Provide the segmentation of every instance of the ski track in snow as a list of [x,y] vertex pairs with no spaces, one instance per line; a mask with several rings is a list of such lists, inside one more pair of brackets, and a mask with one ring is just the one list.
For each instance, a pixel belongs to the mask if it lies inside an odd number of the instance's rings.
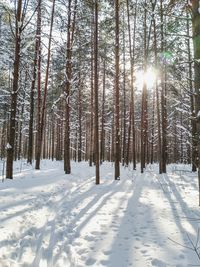
[[148,267],[152,266],[163,267],[174,266],[179,267],[194,266],[200,266],[200,261],[194,252],[184,246],[191,246],[190,238],[195,244],[199,225],[200,212],[197,203],[197,176],[188,172],[177,172],[170,166],[169,174],[158,175],[156,165],[148,168],[144,174],[140,174],[138,170],[133,172],[130,168],[121,168],[121,181],[113,181],[113,165],[105,162],[101,167],[101,185],[95,186],[94,167],[88,167],[88,163],[72,163],[72,175],[63,175],[62,163],[44,161],[40,172],[23,167],[22,172],[18,173],[13,181],[7,180],[0,184],[0,267],[83,267],[87,266],[102,267]]

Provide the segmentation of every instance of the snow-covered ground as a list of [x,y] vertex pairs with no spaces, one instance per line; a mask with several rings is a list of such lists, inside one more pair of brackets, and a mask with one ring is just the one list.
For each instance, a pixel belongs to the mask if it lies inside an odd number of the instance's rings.
[[15,169],[15,180],[6,180],[0,184],[0,267],[84,267],[88,266],[101,267],[143,267],[154,266],[161,267],[174,266],[178,267],[193,266],[200,266],[200,261],[192,246],[198,247],[198,225],[200,221],[200,211],[198,206],[197,179],[196,175],[186,171],[189,167],[181,166],[169,166],[167,175],[158,175],[157,166],[149,167],[143,175],[128,168],[121,168],[121,181],[113,181],[113,167],[111,163],[104,163],[101,167],[101,184],[96,187],[94,175],[95,170],[86,163],[72,163],[72,175],[63,174],[63,163],[57,162],[43,161],[41,171],[36,171],[29,166],[23,164]]

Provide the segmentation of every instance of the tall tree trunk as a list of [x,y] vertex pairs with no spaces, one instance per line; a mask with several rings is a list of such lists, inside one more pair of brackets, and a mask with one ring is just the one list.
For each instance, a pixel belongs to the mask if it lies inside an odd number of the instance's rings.
[[95,157],[96,177],[96,184],[98,184],[100,183],[100,179],[99,160],[99,120],[98,111],[99,113],[98,104],[99,104],[98,101],[98,0],[95,0],[95,24],[94,43],[94,98],[95,102],[94,104],[95,108],[95,112],[94,116],[95,118],[94,123],[95,123],[94,127],[95,137],[94,143],[95,147]]
[[[157,155],[159,162],[159,171],[160,175],[162,173],[161,162],[161,131],[160,127],[161,123],[160,114],[160,109],[159,92],[157,77],[155,83],[156,101],[156,110],[157,116],[158,134],[158,142],[157,151]],[[154,48],[154,53],[155,67],[157,70],[158,66],[158,54],[157,50],[158,46],[157,45],[157,40],[156,25],[155,14],[154,9],[155,11],[156,2],[154,2],[154,4],[152,0],[152,17],[153,30]]]
[[77,4],[77,0],[75,0],[73,14],[74,14],[72,19],[72,0],[68,0],[68,13],[67,34],[67,39],[66,60],[66,78],[65,93],[66,97],[65,110],[65,125],[64,146],[64,170],[66,174],[70,174],[71,173],[70,154],[70,95],[72,79],[72,54],[73,40],[75,28],[75,23]]
[[[122,141],[122,166],[126,165],[125,164],[125,155],[127,154],[126,151],[126,116],[126,57],[125,53],[126,49],[125,40],[125,29],[123,29],[123,97],[122,114],[121,122],[122,124],[122,131],[120,132],[123,132]],[[123,7],[123,25],[125,22],[125,11]]]
[[82,156],[82,85],[80,71],[79,74],[79,78],[78,95],[78,125],[79,123],[78,132],[78,162],[81,162]]
[[200,6],[199,1],[192,1],[192,17],[193,35],[194,55],[194,79],[195,97],[195,101],[196,121],[196,132],[195,137],[197,141],[198,155],[198,160],[197,164],[198,168],[198,172],[199,192],[199,206],[200,204],[200,158],[199,160],[200,154],[200,62],[199,64],[200,58],[200,47],[199,43],[200,37],[200,17],[199,10]]
[[[147,137],[147,85],[145,79],[143,83],[142,98],[142,102],[141,121],[141,173],[143,173],[145,167],[146,155]],[[143,70],[144,68],[144,73],[146,73],[147,67],[147,4],[146,0],[145,1],[144,22],[144,65]]]
[[[42,0],[38,8],[38,23],[37,28],[38,34],[37,38],[38,43],[37,58],[37,98],[37,132],[35,140],[35,159],[39,158],[40,156],[39,154],[40,152],[39,144],[40,146],[39,139],[39,138],[41,130],[41,68],[42,51],[41,42],[41,6]],[[36,170],[38,168],[39,170],[39,166],[36,166]],[[39,159],[38,162],[39,164]]]
[[93,143],[94,135],[94,47],[93,43],[94,25],[94,11],[92,8],[92,14],[91,31],[91,80],[90,87],[91,85],[90,102],[90,140],[89,157],[89,166],[92,166],[93,161],[94,161],[93,157],[94,149],[94,141]]
[[[167,155],[167,120],[166,93],[165,73],[165,70],[163,70],[163,63],[165,67],[165,62],[160,62],[162,63],[161,68],[162,68],[161,73],[161,111],[162,119],[161,126],[162,132],[161,159],[161,163],[162,173],[166,173]],[[163,4],[163,0],[161,0],[160,3],[161,25],[161,53],[165,52],[164,51],[164,15]]]
[[[191,114],[192,116],[191,124],[192,130],[191,128],[192,142],[191,140],[192,146],[192,152],[191,150],[192,156],[192,171],[195,172],[196,172],[197,168],[197,142],[195,135],[196,135],[196,131],[195,112],[194,98],[193,79],[192,66],[191,49],[190,40],[188,37],[187,44],[188,53],[189,71],[189,79],[190,97]],[[190,26],[189,15],[187,12],[187,36],[190,36]]]
[[29,128],[28,147],[28,154],[27,163],[28,163],[32,164],[33,154],[33,129],[34,109],[34,94],[36,78],[37,70],[37,66],[39,54],[39,50],[41,41],[41,0],[38,0],[37,15],[37,28],[36,33],[35,50],[33,66],[33,73],[31,85],[30,100],[30,104],[29,123]]
[[120,155],[121,157],[120,148],[120,121],[119,123],[120,117],[120,105],[119,96],[120,98],[119,91],[119,0],[115,0],[115,172],[114,176],[115,180],[119,180],[120,178]]
[[[103,89],[102,102],[102,106],[101,123],[101,133],[100,150],[100,163],[102,164],[103,160],[104,162],[105,150],[105,131],[104,127],[105,121],[105,95],[106,79],[106,61],[104,58],[103,67]],[[105,55],[106,57],[106,52]]]
[[130,145],[131,129],[132,115],[131,108],[132,108],[130,105],[129,112],[129,116],[128,131],[127,145],[126,150],[126,167],[128,167],[130,159],[129,160],[130,149]]
[[154,160],[154,148],[155,132],[155,100],[156,90],[154,90],[153,95],[153,100],[152,115],[151,132],[151,136],[150,151],[150,163],[153,164]]
[[9,133],[8,137],[7,154],[6,174],[6,178],[13,179],[13,162],[14,150],[16,127],[16,116],[17,104],[18,92],[19,70],[20,63],[21,41],[21,36],[23,24],[22,17],[22,0],[18,0],[17,3],[16,19],[15,36],[15,47],[14,66],[13,81],[11,97],[11,109],[10,118]]
[[44,93],[42,108],[41,115],[41,121],[39,122],[40,126],[40,130],[37,136],[38,138],[37,143],[38,143],[36,160],[36,164],[35,169],[40,169],[41,150],[42,146],[43,135],[45,122],[46,106],[47,93],[48,87],[49,76],[49,72],[51,53],[52,34],[54,18],[55,4],[55,0],[53,0],[52,7],[51,19],[50,30],[48,48],[47,62],[45,78]]
[[51,138],[52,138],[51,144],[52,142],[51,149],[51,157],[52,161],[54,160],[55,156],[55,126],[56,122],[55,120],[55,116],[56,115],[52,114],[52,120],[51,124],[52,134]]
[[131,92],[130,111],[130,117],[132,118],[131,122],[132,126],[132,144],[133,162],[133,168],[135,171],[136,167],[136,154],[135,135],[135,109],[134,104],[135,106],[134,99],[134,77],[135,51],[135,42],[136,28],[137,10],[137,0],[136,0],[135,7],[134,19],[133,38],[133,46],[131,40],[132,40],[131,35],[130,17],[129,6],[129,0],[126,0],[127,10],[128,27],[129,45],[130,64],[131,66]]

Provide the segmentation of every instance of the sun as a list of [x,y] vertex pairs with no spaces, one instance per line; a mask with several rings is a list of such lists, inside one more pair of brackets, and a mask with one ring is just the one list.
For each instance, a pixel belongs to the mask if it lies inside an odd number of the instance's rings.
[[141,70],[136,71],[135,74],[135,85],[137,90],[142,91],[142,89],[145,82],[147,86],[147,89],[152,89],[154,87],[156,80],[157,77],[155,69],[151,68],[148,68],[145,72]]

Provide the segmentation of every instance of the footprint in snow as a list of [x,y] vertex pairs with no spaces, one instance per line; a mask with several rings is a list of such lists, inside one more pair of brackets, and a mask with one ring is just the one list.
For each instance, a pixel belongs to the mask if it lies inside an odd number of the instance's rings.
[[80,254],[81,255],[88,252],[88,250],[84,248],[85,249],[81,249],[77,251],[79,255]]
[[92,236],[85,236],[84,239],[88,241],[95,241],[95,238]]
[[91,232],[91,234],[96,236],[97,234],[98,236],[100,232],[96,231],[92,231],[94,232]]
[[152,265],[152,266],[161,267],[167,267],[167,264],[166,263],[162,261],[157,259],[154,259],[151,261]]
[[110,250],[106,251],[103,251],[104,256],[105,255],[109,255],[112,254],[112,251]]
[[180,254],[179,257],[180,259],[184,259],[186,257],[182,254]]
[[89,258],[88,260],[87,258],[86,265],[88,266],[92,266],[93,264],[93,267],[96,261],[94,258]]

